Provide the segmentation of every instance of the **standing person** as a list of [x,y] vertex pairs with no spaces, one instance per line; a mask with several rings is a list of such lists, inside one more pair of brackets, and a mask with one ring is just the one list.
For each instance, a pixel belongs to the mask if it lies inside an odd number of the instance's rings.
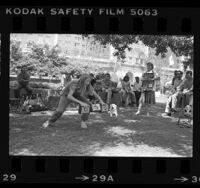
[[144,73],[143,73],[141,81],[142,81],[142,93],[140,98],[139,103],[138,109],[135,115],[139,115],[141,111],[142,105],[145,104],[147,115],[148,117],[149,115],[149,110],[151,106],[155,104],[155,86],[156,74],[154,71],[154,67],[152,63],[150,62],[148,62],[147,65],[147,71]]
[[19,99],[20,97],[20,91],[23,87],[27,92],[29,96],[30,95],[32,94],[32,90],[29,85],[30,79],[30,75],[28,74],[26,66],[25,65],[21,67],[21,71],[18,75],[17,78],[18,86],[16,92],[17,90],[16,94]]
[[[70,103],[75,102],[79,104],[80,105],[79,112],[80,114],[81,107],[87,107],[91,105],[87,97],[87,95],[91,93],[99,100],[101,104],[105,104],[104,103],[98,94],[96,93],[91,85],[91,79],[90,75],[86,74],[84,74],[77,80],[75,80],[68,83],[65,87],[61,94],[60,99],[58,106],[56,110],[50,118],[50,119],[43,123],[43,128],[46,128],[55,123],[62,115],[66,108],[67,107],[68,107]],[[89,114],[90,113],[83,113],[81,116],[81,128],[87,128],[86,120],[87,122],[89,115]]]
[[139,105],[139,100],[141,95],[142,85],[140,81],[139,77],[135,77],[135,82],[133,86],[133,90],[135,94],[136,100],[136,104],[138,108]]

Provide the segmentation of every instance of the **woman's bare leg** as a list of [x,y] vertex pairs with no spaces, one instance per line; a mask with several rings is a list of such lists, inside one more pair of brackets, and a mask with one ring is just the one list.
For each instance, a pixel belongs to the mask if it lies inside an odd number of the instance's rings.
[[[83,113],[81,116],[81,128],[82,128],[86,129],[87,127],[86,121],[87,122],[88,121],[90,112],[88,113]],[[90,102],[89,101],[86,97],[80,96],[78,96],[77,99],[83,102],[88,104],[90,107]]]
[[144,93],[142,93],[139,100],[139,104],[137,112],[136,111],[135,115],[139,115],[141,113],[141,109],[143,105],[144,101],[144,96],[145,98]]
[[46,128],[50,125],[51,125],[57,121],[62,115],[66,108],[70,103],[70,101],[66,98],[67,97],[63,95],[63,96],[60,97],[59,103],[56,110],[52,115],[49,120],[48,119],[45,123],[44,122],[42,126],[44,127],[42,128]]

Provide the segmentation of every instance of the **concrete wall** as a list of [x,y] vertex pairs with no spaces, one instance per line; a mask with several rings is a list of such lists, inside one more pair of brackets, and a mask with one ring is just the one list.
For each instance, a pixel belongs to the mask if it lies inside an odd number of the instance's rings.
[[[40,77],[31,76],[30,81],[33,82],[42,82],[40,83],[45,82],[49,82],[49,77],[48,79],[48,77],[44,77],[38,78]],[[17,75],[10,75],[10,81],[16,81],[17,79]],[[60,83],[61,82],[60,79],[52,79],[50,82],[53,83]]]

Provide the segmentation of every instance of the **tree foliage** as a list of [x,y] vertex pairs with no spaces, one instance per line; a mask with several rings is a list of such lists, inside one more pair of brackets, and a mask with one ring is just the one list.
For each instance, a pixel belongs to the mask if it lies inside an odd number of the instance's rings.
[[11,40],[10,51],[10,69],[11,73],[17,73],[21,66],[26,65],[26,66],[31,73],[37,75],[46,75],[53,76],[53,75],[57,76],[65,72],[72,74],[79,74],[93,72],[97,70],[97,66],[92,66],[90,62],[86,61],[85,62],[78,60],[73,60],[64,56],[61,52],[60,48],[58,45],[54,46],[49,46],[48,44],[44,44],[36,43],[33,41],[28,42],[26,51],[22,51],[22,49],[20,41],[15,40]]
[[179,57],[184,56],[188,58],[189,59],[185,62],[188,66],[193,64],[193,36],[182,36],[160,35],[83,35],[83,37],[93,37],[94,41],[98,41],[99,42],[103,45],[112,45],[116,50],[113,55],[117,57],[118,59],[122,61],[126,58],[125,53],[125,49],[131,50],[131,44],[136,43],[142,42],[145,45],[151,48],[155,49],[156,54],[154,55],[158,55],[160,54],[163,58],[165,57],[169,47],[175,55]]

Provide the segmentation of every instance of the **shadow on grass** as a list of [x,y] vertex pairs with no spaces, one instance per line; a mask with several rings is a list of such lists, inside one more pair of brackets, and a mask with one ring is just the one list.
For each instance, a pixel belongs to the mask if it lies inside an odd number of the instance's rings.
[[[144,156],[151,157],[155,156],[162,157],[191,157],[192,153],[192,129],[181,129],[170,119],[165,119],[159,116],[156,116],[156,109],[152,116],[148,117],[144,115],[138,116],[133,116],[133,109],[122,111],[119,110],[119,114],[118,118],[111,118],[108,113],[95,113],[91,114],[87,130],[80,129],[80,116],[77,116],[77,112],[67,113],[60,118],[56,123],[55,127],[51,127],[47,129],[41,129],[42,124],[52,112],[48,114],[42,114],[35,116],[30,115],[18,116],[10,116],[10,134],[9,149],[11,155],[42,155],[65,156]],[[156,108],[161,111],[161,106]]]

